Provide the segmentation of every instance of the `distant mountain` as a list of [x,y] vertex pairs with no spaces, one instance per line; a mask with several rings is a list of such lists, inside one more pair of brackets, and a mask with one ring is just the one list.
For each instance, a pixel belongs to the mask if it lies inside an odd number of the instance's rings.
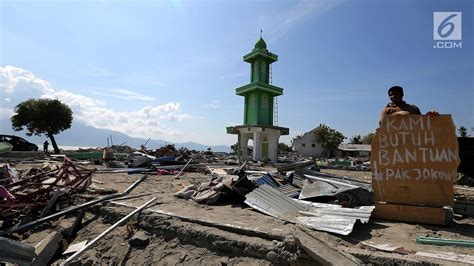
[[[78,123],[73,123],[71,128],[55,136],[57,142],[59,146],[99,147],[103,147],[107,146],[107,137],[113,136],[112,137],[113,144],[118,145],[123,143],[131,147],[137,148],[148,140],[144,138],[137,138],[131,137],[123,133],[106,129],[100,129]],[[209,146],[193,142],[175,143],[169,141],[157,139],[151,139],[146,146],[151,149],[157,148],[167,144],[175,144],[176,149],[177,148],[185,147],[192,150],[205,151],[210,147],[215,152],[230,152],[230,146],[222,145]],[[45,136],[26,136],[25,131],[16,132],[11,129],[9,118],[0,118],[0,134],[16,135],[22,137],[31,142],[36,144],[41,147],[46,138]]]
[[174,145],[178,148],[183,147],[185,147],[192,150],[204,151],[208,148],[210,147],[212,151],[217,152],[230,152],[230,146],[224,145],[220,145],[208,146],[201,144],[193,142],[186,142],[184,143],[177,143]]

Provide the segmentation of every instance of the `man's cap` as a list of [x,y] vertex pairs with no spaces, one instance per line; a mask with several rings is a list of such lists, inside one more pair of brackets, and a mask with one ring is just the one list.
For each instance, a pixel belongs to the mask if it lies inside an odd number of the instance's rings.
[[404,89],[400,86],[395,86],[391,87],[388,91],[388,93],[389,95],[391,91],[397,92],[401,93],[402,97],[404,95],[403,90]]

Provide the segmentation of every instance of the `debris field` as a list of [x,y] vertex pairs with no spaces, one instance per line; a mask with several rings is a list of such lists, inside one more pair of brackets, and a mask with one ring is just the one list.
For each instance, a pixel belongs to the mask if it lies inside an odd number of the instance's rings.
[[143,265],[160,264],[263,265],[267,264],[288,265],[342,264],[351,265],[370,263],[381,264],[390,263],[462,265],[473,264],[474,226],[473,211],[474,187],[454,185],[454,218],[445,226],[375,219],[371,217],[374,207],[372,203],[371,173],[360,169],[340,169],[309,159],[286,157],[279,164],[252,163],[240,163],[231,155],[195,153],[162,149],[159,153],[142,151],[129,153],[126,159],[117,160],[105,151],[101,160],[77,160],[62,156],[39,159],[2,158],[3,164],[0,188],[0,226],[0,261],[22,265],[117,264],[136,264]]

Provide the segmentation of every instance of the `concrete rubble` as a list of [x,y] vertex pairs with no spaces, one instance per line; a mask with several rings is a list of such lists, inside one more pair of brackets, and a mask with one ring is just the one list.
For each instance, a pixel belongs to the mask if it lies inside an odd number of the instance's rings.
[[[354,265],[368,263],[410,263],[425,262],[438,264],[473,263],[467,247],[450,248],[434,247],[428,252],[412,238],[413,244],[401,243],[397,249],[370,241],[384,238],[384,233],[375,233],[399,226],[370,218],[373,209],[370,179],[361,177],[370,167],[365,158],[349,158],[337,160],[292,157],[288,155],[274,164],[259,162],[240,163],[234,155],[193,152],[169,145],[155,150],[130,150],[119,160],[109,151],[103,153],[102,159],[76,160],[65,156],[42,160],[21,161],[17,158],[4,161],[0,190],[0,262],[37,265],[81,263],[90,264],[115,263],[155,264],[166,263],[207,264],[215,262],[230,264],[242,262],[246,264],[321,264]],[[457,215],[453,231],[467,241],[474,238],[471,207],[474,201],[474,189],[455,185],[457,198],[454,208]],[[421,236],[443,236],[443,227],[431,227],[431,231],[418,227]],[[137,209],[153,197],[157,197],[154,203]],[[443,237],[453,239],[453,233]]]
[[129,243],[131,246],[136,247],[146,247],[149,243],[149,238],[146,234],[146,233],[142,231],[138,231],[130,238]]
[[2,262],[18,263],[20,265],[27,265],[31,263],[37,256],[35,252],[35,248],[29,245],[24,244],[4,237],[0,237],[0,257],[2,260]]
[[45,265],[49,263],[50,261],[55,255],[59,248],[61,239],[62,239],[62,235],[58,232],[54,231],[49,234],[35,246],[35,252],[37,256],[34,260],[33,259],[32,265]]

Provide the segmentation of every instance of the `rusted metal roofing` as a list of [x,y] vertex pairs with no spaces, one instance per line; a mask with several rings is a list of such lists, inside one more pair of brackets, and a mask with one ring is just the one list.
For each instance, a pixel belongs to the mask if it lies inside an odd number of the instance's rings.
[[364,206],[356,208],[344,208],[338,205],[320,203],[316,203],[300,200],[292,199],[273,188],[267,185],[262,185],[246,195],[245,203],[251,207],[268,215],[294,223],[305,225],[313,229],[347,235],[351,232],[356,221],[359,220],[364,223],[368,221],[374,206]]

